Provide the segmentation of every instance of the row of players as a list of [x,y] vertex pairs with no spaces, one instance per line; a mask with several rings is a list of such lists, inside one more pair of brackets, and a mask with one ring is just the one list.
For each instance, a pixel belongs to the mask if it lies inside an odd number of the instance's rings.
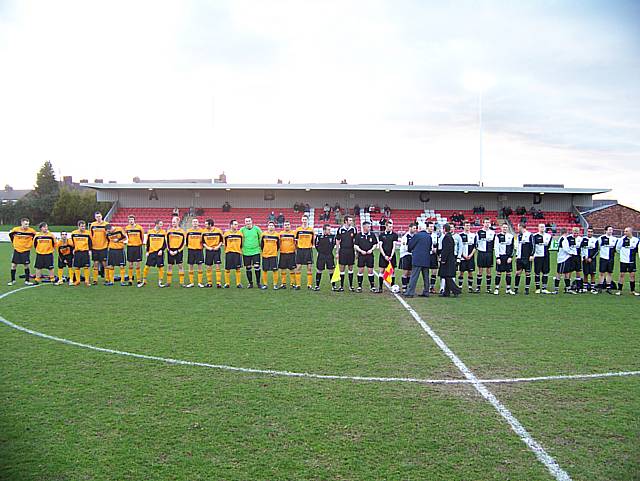
[[[419,227],[415,222],[401,239],[393,230],[393,221],[389,221],[384,232],[377,236],[370,230],[370,224],[364,222],[362,232],[357,232],[350,217],[345,218],[344,224],[333,236],[328,225],[316,236],[304,215],[300,226],[293,231],[288,221],[278,233],[273,222],[264,233],[248,217],[242,230],[234,220],[224,233],[209,218],[201,230],[198,219],[193,219],[192,227],[185,231],[179,227],[179,218],[175,217],[166,231],[161,220],[146,235],[146,265],[141,273],[142,252],[145,236],[142,228],[131,215],[125,228],[109,225],[98,212],[87,230],[84,221],[78,222],[78,229],[58,240],[49,232],[46,224],[41,224],[39,233],[29,227],[29,220],[25,219],[9,233],[14,246],[11,284],[15,281],[16,265],[24,265],[27,283],[29,279],[29,251],[36,246],[36,282],[40,281],[42,269],[49,269],[52,276],[54,249],[58,251],[58,283],[63,283],[63,268],[68,267],[70,285],[79,285],[83,268],[85,281],[89,285],[90,251],[93,264],[93,284],[97,283],[99,269],[103,267],[107,285],[113,285],[116,267],[120,267],[121,285],[133,285],[135,270],[138,287],[146,285],[149,268],[157,268],[161,288],[172,284],[173,266],[177,266],[181,286],[194,287],[196,273],[199,287],[212,286],[214,265],[217,287],[229,287],[232,269],[236,271],[236,285],[241,288],[240,271],[244,263],[249,287],[253,287],[253,273],[259,288],[267,288],[267,273],[272,270],[274,289],[286,287],[285,276],[289,270],[292,288],[299,289],[301,284],[301,267],[307,265],[307,288],[318,290],[324,269],[333,270],[337,259],[340,272],[340,285],[332,284],[334,290],[343,291],[347,273],[350,290],[361,291],[365,270],[372,290],[382,292],[383,270],[390,264],[396,269],[396,248],[400,246],[403,291],[407,286],[412,266],[409,241]],[[483,228],[472,234],[470,223],[465,223],[462,232],[454,235],[460,287],[466,272],[469,292],[480,293],[484,274],[488,293],[498,294],[504,274],[507,294],[517,294],[523,272],[525,276],[525,294],[529,293],[533,269],[536,293],[551,293],[547,290],[550,271],[549,249],[552,237],[540,223],[536,233],[528,232],[525,225],[518,225],[518,234],[512,235],[505,223],[498,233],[491,229],[489,219],[485,219]],[[635,295],[635,276],[638,241],[629,227],[620,239],[613,236],[611,227],[607,227],[605,235],[594,237],[591,228],[583,238],[578,227],[568,233],[562,229],[558,245],[558,262],[553,293],[557,293],[562,279],[567,293],[605,290],[621,294],[625,274],[629,275],[630,289]],[[435,286],[442,237],[432,222],[420,227],[431,235],[433,248],[430,254],[431,286]],[[620,277],[617,285],[612,278],[616,253],[620,255]],[[374,284],[374,252],[379,249],[378,289]],[[183,253],[186,248],[189,283],[184,283]],[[221,283],[222,248],[225,253],[225,284]],[[313,247],[317,251],[315,284],[313,284]],[[354,288],[353,278],[357,252],[358,287]],[[496,264],[495,291],[491,289],[494,258]],[[475,289],[472,283],[477,261],[478,271]],[[167,276],[164,284],[165,249],[167,253]],[[513,259],[516,264],[515,282],[512,286]],[[129,282],[124,282],[126,262]],[[204,279],[203,263],[206,268],[207,283]],[[283,281],[278,283],[279,271]],[[596,284],[596,270],[600,275]]]

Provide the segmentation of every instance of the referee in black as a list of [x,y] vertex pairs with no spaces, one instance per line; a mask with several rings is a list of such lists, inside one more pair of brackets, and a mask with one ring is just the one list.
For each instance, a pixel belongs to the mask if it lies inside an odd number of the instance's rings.
[[[315,236],[315,247],[318,253],[316,263],[316,281],[314,289],[316,291],[320,290],[320,285],[323,272],[326,268],[329,271],[330,278],[335,267],[335,253],[336,239],[335,235],[331,234],[331,228],[329,224],[324,224],[322,234]],[[332,284],[332,290],[336,292],[337,288],[333,281]]]

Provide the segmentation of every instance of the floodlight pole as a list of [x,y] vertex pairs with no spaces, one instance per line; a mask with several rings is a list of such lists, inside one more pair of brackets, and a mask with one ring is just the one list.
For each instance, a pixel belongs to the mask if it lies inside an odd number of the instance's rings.
[[482,90],[480,90],[478,97],[478,106],[479,128],[479,186],[483,186],[483,139],[482,104]]

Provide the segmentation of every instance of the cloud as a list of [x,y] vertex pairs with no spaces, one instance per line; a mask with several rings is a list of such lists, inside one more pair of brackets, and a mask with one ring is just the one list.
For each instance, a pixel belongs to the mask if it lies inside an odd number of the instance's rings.
[[0,78],[0,125],[5,139],[0,146],[0,158],[25,167],[20,173],[3,170],[2,183],[30,185],[37,167],[48,158],[66,175],[127,181],[132,177],[213,177],[224,169],[232,181],[267,182],[280,178],[301,181],[335,181],[345,177],[351,182],[474,182],[478,180],[478,98],[461,83],[465,73],[474,70],[490,72],[497,82],[483,97],[485,181],[493,185],[544,181],[574,185],[612,186],[631,200],[633,192],[623,190],[627,184],[640,182],[636,166],[640,157],[640,85],[634,80],[640,76],[637,4],[589,2],[578,5],[553,2],[437,2],[242,0],[225,2],[146,2],[99,4],[88,2],[6,2],[0,10],[0,61],[6,74]]

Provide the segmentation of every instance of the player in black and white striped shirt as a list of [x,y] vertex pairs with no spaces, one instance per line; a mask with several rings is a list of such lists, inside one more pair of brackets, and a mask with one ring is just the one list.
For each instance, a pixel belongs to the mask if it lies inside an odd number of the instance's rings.
[[467,274],[467,281],[469,293],[475,292],[473,288],[473,274],[475,270],[476,235],[477,234],[471,232],[471,226],[470,222],[466,221],[464,223],[463,232],[459,234],[461,240],[462,246],[459,256],[459,275],[458,279],[460,287],[462,288],[465,271]]
[[580,247],[582,262],[584,281],[586,282],[585,287],[582,291],[583,292],[591,291],[593,293],[597,293],[595,279],[596,281],[596,260],[599,249],[599,239],[593,236],[593,228],[587,228],[587,237],[582,237],[582,241]]
[[607,294],[612,294],[616,287],[613,281],[614,263],[616,250],[617,238],[613,234],[613,227],[609,225],[605,227],[605,234],[598,238],[599,248],[599,281],[598,290],[601,291],[606,288]]
[[630,290],[633,295],[640,296],[640,293],[635,291],[635,285],[636,259],[638,252],[640,241],[637,237],[633,236],[633,232],[630,226],[624,229],[624,235],[618,241],[616,245],[616,250],[619,254],[620,264],[620,275],[616,295],[621,295],[625,276],[628,272]]

